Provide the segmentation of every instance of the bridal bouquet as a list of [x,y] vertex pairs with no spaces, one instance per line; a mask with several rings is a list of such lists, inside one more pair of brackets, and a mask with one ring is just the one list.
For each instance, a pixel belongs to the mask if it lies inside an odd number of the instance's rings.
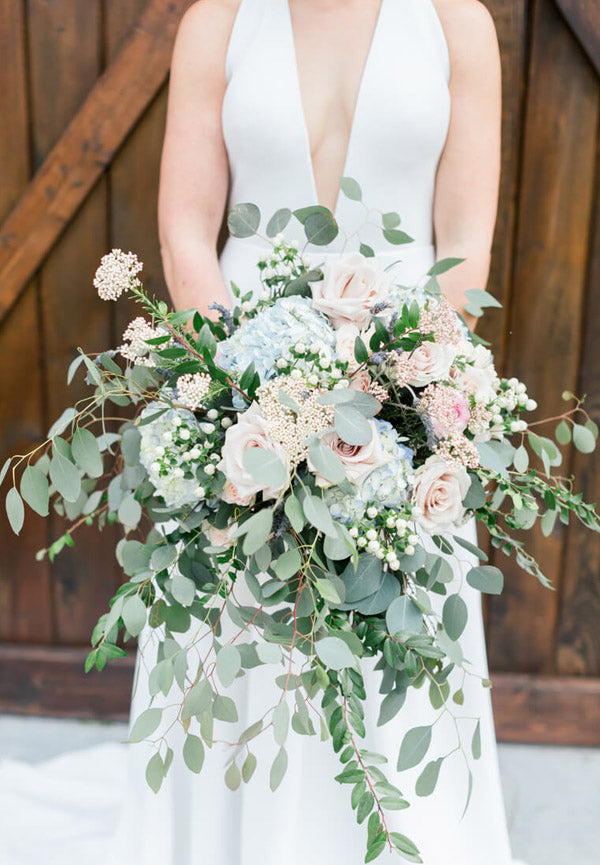
[[[121,347],[92,356],[81,353],[69,368],[69,379],[83,366],[90,395],[63,413],[37,451],[8,460],[1,472],[14,480],[5,501],[9,520],[18,534],[24,519],[24,502],[44,517],[51,506],[72,524],[40,557],[72,544],[76,527],[119,522],[125,532],[115,551],[126,578],[94,630],[86,670],[125,654],[117,642],[153,628],[159,646],[150,678],[151,695],[175,695],[175,722],[187,732],[182,755],[191,772],[201,772],[206,748],[218,740],[214,721],[235,724],[239,716],[230,687],[253,666],[271,664],[281,696],[233,742],[224,778],[231,789],[248,782],[256,766],[251,741],[268,729],[275,742],[269,782],[275,790],[285,773],[287,731],[329,739],[342,764],[338,782],[349,785],[357,822],[367,821],[367,863],[388,847],[414,863],[422,861],[412,840],[388,828],[386,812],[410,804],[384,774],[387,757],[361,747],[366,727],[361,658],[372,659],[382,674],[380,725],[401,711],[408,689],[426,683],[434,709],[451,712],[462,703],[461,691],[450,689],[449,674],[466,662],[459,643],[467,621],[467,606],[453,583],[452,561],[459,546],[474,555],[464,577],[473,588],[493,595],[502,591],[503,575],[482,550],[460,537],[456,528],[474,515],[488,529],[492,544],[546,584],[539,567],[512,532],[540,523],[545,535],[572,514],[596,531],[600,518],[566,479],[551,474],[562,458],[554,440],[525,418],[537,406],[520,381],[498,377],[491,353],[444,300],[436,278],[460,260],[437,261],[418,286],[399,286],[367,247],[328,258],[326,265],[311,267],[298,241],[283,239],[292,219],[307,241],[325,248],[339,231],[330,211],[317,205],[293,212],[282,208],[269,221],[262,239],[267,250],[258,263],[263,292],[258,297],[232,286],[237,301],[232,311],[217,305],[215,321],[192,310],[173,312],[143,291],[137,256],[116,249],[102,259],[94,284],[102,300],[116,300],[127,291],[147,313],[129,323]],[[167,736],[155,735],[166,711],[153,700],[132,726],[131,741],[156,741],[145,777],[157,791],[174,758]],[[575,397],[565,394],[573,402],[553,432],[558,445],[572,441],[583,453],[594,450],[598,430]],[[432,726],[408,729],[394,758],[400,771],[427,760]],[[245,238],[258,233],[262,217],[255,205],[243,203],[229,212],[230,233]],[[417,796],[434,791],[444,756],[426,761],[416,786]],[[380,224],[390,243],[408,243],[397,214],[385,213]],[[467,311],[477,315],[497,301],[484,291],[471,290]],[[466,719],[473,759],[480,755],[478,719]],[[346,177],[341,190],[360,199],[359,184]],[[128,420],[114,420],[110,404],[131,409]]]

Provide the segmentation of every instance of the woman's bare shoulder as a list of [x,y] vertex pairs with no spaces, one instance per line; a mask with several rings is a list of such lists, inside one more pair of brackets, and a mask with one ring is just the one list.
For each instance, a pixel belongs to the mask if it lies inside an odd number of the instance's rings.
[[201,46],[204,52],[207,48],[212,56],[222,53],[227,44],[231,31],[241,0],[197,0],[186,10],[179,23],[176,41],[176,47],[179,53],[188,55],[190,59],[198,55],[198,50]]
[[451,52],[456,60],[463,58],[468,62],[476,62],[486,57],[495,63],[499,55],[498,42],[494,20],[488,8],[479,0],[434,0]]

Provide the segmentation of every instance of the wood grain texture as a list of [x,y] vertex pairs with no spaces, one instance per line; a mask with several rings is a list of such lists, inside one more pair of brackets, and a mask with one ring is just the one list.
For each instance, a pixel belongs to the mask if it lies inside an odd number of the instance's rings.
[[[589,531],[574,519],[567,532],[563,565],[563,578],[557,642],[557,669],[560,674],[580,674],[600,676],[600,546],[600,535]],[[595,422],[600,424],[600,353],[598,349],[600,330],[600,153],[597,164],[594,229],[591,238],[583,335],[578,393],[587,395],[585,407]],[[600,452],[596,451],[593,455],[582,455],[574,451],[571,469],[577,479],[576,489],[581,491],[587,501],[600,502]]]
[[[41,375],[42,349],[39,330],[37,285],[29,284],[0,331],[0,465],[9,455],[28,452],[40,439],[44,430],[41,403]],[[14,535],[4,516],[4,498],[9,487],[10,477],[2,487],[2,516],[0,523],[0,639],[43,641],[52,640],[52,610],[48,564],[34,562],[34,551],[47,545],[47,521],[29,512],[18,540]],[[0,184],[0,221],[12,207],[28,182],[30,174],[30,154],[28,130],[28,107],[24,2],[0,3],[0,162],[2,177]]]
[[556,0],[556,3],[594,65],[596,71],[600,74],[600,11],[597,0]]
[[[168,71],[174,35],[180,17],[190,0],[150,0],[141,19],[116,59],[97,82],[49,155],[15,209],[0,228],[0,321],[77,211],[129,132],[164,81]],[[59,3],[41,4],[51,9],[60,10],[67,7],[66,0]],[[90,3],[79,4],[80,9],[86,9]]]
[[527,23],[527,5],[525,0],[514,0],[510,4],[504,0],[486,0],[486,5],[493,17],[498,37],[502,64],[502,156],[499,200],[489,282],[487,287],[504,306],[502,311],[488,310],[478,326],[478,333],[492,343],[498,369],[502,371],[504,364],[505,340],[508,321],[515,236],[515,226],[520,165],[520,154],[523,122],[525,55]]
[[[551,0],[535,0],[525,123],[525,132],[509,336],[505,372],[523,380],[540,405],[536,417],[550,416],[564,411],[563,389],[576,390],[592,206],[593,183],[589,182],[595,161],[598,121],[598,80]],[[522,573],[512,562],[503,558],[498,564],[506,570],[506,591],[491,603],[489,639],[491,667],[499,671],[553,672],[555,663],[555,635],[560,594],[543,589],[534,578]],[[564,527],[560,523],[548,539],[537,530],[528,533],[527,546],[554,585],[560,588]]]

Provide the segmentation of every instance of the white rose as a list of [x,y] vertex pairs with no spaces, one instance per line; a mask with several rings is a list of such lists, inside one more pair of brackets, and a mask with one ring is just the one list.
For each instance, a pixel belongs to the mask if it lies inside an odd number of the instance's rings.
[[408,362],[410,371],[409,376],[406,380],[408,384],[414,387],[423,387],[433,382],[447,379],[456,354],[456,349],[453,345],[432,342],[428,341],[423,343],[411,352]]
[[459,354],[466,356],[469,362],[464,371],[454,368],[450,372],[451,377],[460,387],[464,391],[478,396],[482,402],[489,403],[495,398],[499,384],[499,379],[494,366],[492,353],[482,345],[473,346],[469,341],[460,345]]
[[414,475],[413,502],[420,511],[417,521],[423,529],[431,533],[438,532],[454,525],[464,516],[465,509],[462,504],[470,485],[468,474],[464,466],[450,467],[441,456],[434,455],[429,457],[423,465],[417,469]]
[[[375,423],[372,419],[369,423],[372,433],[370,441],[364,445],[350,445],[343,441],[335,431],[326,432],[321,437],[321,441],[337,455],[345,470],[347,479],[359,486],[365,478],[375,469],[391,461],[393,457],[385,451]],[[309,457],[307,463],[310,470],[315,474],[318,485],[324,487],[331,484],[317,472]]]
[[[222,497],[227,503],[250,504],[257,493],[262,492],[265,498],[274,498],[289,484],[289,459],[283,447],[270,437],[266,419],[257,403],[253,403],[246,411],[239,415],[236,423],[227,429],[222,450],[222,458],[218,467],[225,474],[227,481],[223,488]],[[277,489],[266,486],[257,481],[243,466],[243,455],[246,449],[256,447],[275,452],[286,468],[288,476],[283,486]]]
[[345,323],[336,330],[336,350],[337,358],[343,362],[348,362],[350,372],[360,366],[356,360],[354,351],[356,338],[360,337],[367,348],[371,337],[374,332],[374,328],[370,328],[362,331],[354,324],[350,323]]
[[334,257],[325,263],[323,280],[310,283],[313,297],[313,307],[329,317],[334,328],[339,328],[350,322],[360,328],[368,325],[370,318],[370,309],[374,304],[387,298],[391,282],[391,276],[382,269],[374,258],[367,258],[360,253],[356,252]]

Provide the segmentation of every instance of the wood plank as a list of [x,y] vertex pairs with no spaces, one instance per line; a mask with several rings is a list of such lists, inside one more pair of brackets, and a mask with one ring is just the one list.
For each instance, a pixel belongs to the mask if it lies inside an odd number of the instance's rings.
[[[102,178],[46,260],[39,273],[43,342],[46,356],[45,403],[48,426],[69,406],[90,393],[80,374],[70,388],[66,383],[66,371],[79,346],[91,351],[111,345],[111,308],[97,299],[92,288],[93,274],[107,246],[106,223],[106,183]],[[32,127],[36,161],[42,162],[94,84],[101,70],[101,7],[97,0],[83,4],[76,0],[62,0],[57,4],[49,4],[43,0],[30,0],[29,13],[31,56],[31,85],[34,113]],[[86,642],[99,615],[106,610],[116,582],[116,563],[107,536],[81,528],[76,535],[74,549],[64,551],[52,564],[56,641],[66,644]],[[49,521],[52,538],[60,536],[67,528],[61,517],[52,512]],[[59,103],[52,96],[57,92],[61,94]]]
[[499,741],[556,745],[600,746],[600,679],[596,678],[521,675],[508,673],[492,675],[492,697],[494,709],[496,733]]
[[[83,666],[88,649],[79,647],[52,647],[0,644],[0,712],[61,717],[115,720],[128,720],[135,659],[133,648],[128,656],[111,663],[100,673],[94,671],[84,675]],[[600,747],[600,679],[545,677],[509,674],[492,675],[492,695],[495,717],[496,733],[499,741]]]
[[[108,171],[110,187],[110,220],[111,245],[135,252],[144,264],[142,276],[144,286],[158,297],[168,302],[169,298],[163,275],[159,241],[157,205],[160,162],[166,117],[167,88],[164,84],[115,157]],[[112,62],[119,50],[128,31],[142,10],[145,0],[107,0],[105,11],[106,46],[107,62]],[[122,333],[129,321],[140,312],[126,297],[115,306],[116,341],[120,342]]]
[[[563,412],[562,390],[576,390],[587,256],[590,229],[598,111],[598,80],[551,0],[535,0],[527,101],[524,150],[506,373],[524,380],[539,403],[538,418]],[[504,594],[491,603],[489,637],[491,668],[500,671],[553,672],[555,660],[553,637],[556,627],[559,594],[544,589],[503,557],[500,563],[508,579]],[[550,538],[544,538],[539,531],[532,531],[527,538],[528,548],[555,586],[560,586],[564,528],[560,523]]]
[[64,132],[16,207],[0,229],[0,319],[4,316],[72,218],[128,133],[164,81],[168,71],[174,37],[179,20],[191,0],[150,0],[145,12],[115,61],[104,73]]
[[[600,535],[590,531],[573,520],[567,534],[560,616],[557,639],[558,671],[563,674],[600,675],[600,552]],[[597,347],[600,334],[600,213],[600,155],[597,171],[594,229],[591,240],[584,328],[584,335],[578,393],[587,395],[585,407],[595,421],[600,424],[600,354]],[[597,450],[593,455],[584,455],[574,452],[571,470],[577,479],[576,489],[582,492],[586,500],[600,503],[600,454]]]
[[596,70],[600,75],[600,12],[597,0],[556,0],[558,6],[567,21],[594,65]]
[[[37,287],[29,284],[0,329],[0,465],[9,456],[30,451],[44,431],[41,404],[41,355],[39,334]],[[45,520],[29,512],[19,539],[15,538],[3,514],[0,520],[0,639],[48,641],[52,639],[52,618],[49,568],[46,563],[35,563],[32,552],[47,545],[47,526]],[[30,173],[27,96],[25,23],[24,4],[20,1],[0,4],[0,116],[0,220],[12,208],[28,182]],[[9,483],[7,479],[2,490],[5,495]]]
[[494,19],[500,48],[502,67],[502,154],[499,203],[492,252],[492,261],[488,289],[504,306],[502,311],[489,310],[478,325],[478,333],[492,343],[498,369],[502,371],[504,364],[505,338],[509,313],[510,293],[515,237],[516,208],[520,165],[520,154],[524,105],[523,80],[525,69],[525,55],[527,24],[527,5],[524,0],[514,0],[508,4],[505,0],[484,0]]
[[84,664],[89,649],[78,647],[41,646],[0,644],[0,713],[11,713],[85,719],[126,720],[128,715],[133,676],[134,654],[108,665],[101,673],[94,669],[85,675]]

